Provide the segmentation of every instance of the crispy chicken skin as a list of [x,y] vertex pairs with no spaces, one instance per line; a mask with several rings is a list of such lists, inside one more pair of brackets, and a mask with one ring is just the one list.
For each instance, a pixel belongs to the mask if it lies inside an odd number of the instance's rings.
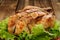
[[13,33],[15,26],[15,20],[17,19],[16,15],[11,16],[9,17],[8,26],[8,31],[11,33]]
[[44,28],[53,27],[55,18],[55,16],[51,14],[50,14],[43,16],[41,20],[37,21],[38,25],[40,23],[44,25]]
[[42,9],[42,8],[32,6],[28,6],[26,7],[22,10],[16,14],[9,17],[8,27],[8,31],[11,33],[16,34],[22,33],[20,32],[25,31],[28,33],[30,33],[31,29],[33,28],[35,24],[43,24],[44,26],[44,28],[52,27],[54,24],[55,16],[53,14],[49,14],[47,11]]

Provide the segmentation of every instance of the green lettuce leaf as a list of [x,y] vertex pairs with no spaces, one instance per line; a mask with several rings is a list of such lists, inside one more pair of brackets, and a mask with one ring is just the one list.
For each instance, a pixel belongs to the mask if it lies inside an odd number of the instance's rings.
[[33,27],[31,32],[33,32],[27,36],[26,39],[27,40],[50,40],[51,38],[51,36],[54,36],[52,34],[45,30],[42,24],[38,24],[34,27]]
[[53,38],[55,38],[59,36],[60,36],[60,21],[56,20],[54,25],[55,26],[48,31],[53,34],[54,34]]
[[6,18],[6,19],[1,21],[0,24],[0,37],[1,39],[10,40],[14,40],[15,36],[14,35],[9,33],[7,27],[8,29],[8,19],[10,18]]

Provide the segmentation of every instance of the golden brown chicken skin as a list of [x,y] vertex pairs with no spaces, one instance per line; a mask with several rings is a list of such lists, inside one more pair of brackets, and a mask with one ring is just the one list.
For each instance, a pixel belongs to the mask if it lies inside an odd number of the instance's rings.
[[30,33],[32,28],[36,25],[34,24],[43,24],[44,26],[44,28],[52,27],[54,24],[55,16],[52,14],[50,14],[45,10],[46,11],[42,10],[42,8],[31,6],[27,6],[29,7],[26,7],[21,11],[14,15],[10,16],[8,24],[8,30],[9,32],[14,34],[18,34],[24,31],[27,31],[25,32]]
[[38,25],[40,23],[44,25],[44,28],[53,27],[54,25],[55,16],[51,14],[50,14],[43,16],[41,20],[37,21]]

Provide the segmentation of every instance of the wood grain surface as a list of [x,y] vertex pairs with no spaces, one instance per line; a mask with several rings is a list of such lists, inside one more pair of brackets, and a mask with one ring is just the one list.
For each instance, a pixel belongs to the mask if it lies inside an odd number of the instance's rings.
[[33,6],[37,6],[43,8],[51,7],[57,18],[58,19],[60,20],[60,0],[0,0],[0,20],[1,20],[7,17],[8,16],[15,14],[15,11],[21,10],[22,9],[26,6],[31,6],[29,5]]
[[12,15],[13,14],[14,14],[17,3],[17,0],[0,0],[0,20],[1,20],[7,17],[8,16]]

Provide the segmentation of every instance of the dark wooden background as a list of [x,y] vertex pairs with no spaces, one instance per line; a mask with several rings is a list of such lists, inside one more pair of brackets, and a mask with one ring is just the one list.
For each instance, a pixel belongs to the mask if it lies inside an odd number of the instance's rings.
[[0,20],[1,20],[11,15],[15,14],[15,10],[16,11],[23,9],[25,6],[29,6],[29,5],[33,6],[37,6],[43,8],[51,7],[53,10],[58,20],[59,19],[60,21],[60,0],[0,0]]

